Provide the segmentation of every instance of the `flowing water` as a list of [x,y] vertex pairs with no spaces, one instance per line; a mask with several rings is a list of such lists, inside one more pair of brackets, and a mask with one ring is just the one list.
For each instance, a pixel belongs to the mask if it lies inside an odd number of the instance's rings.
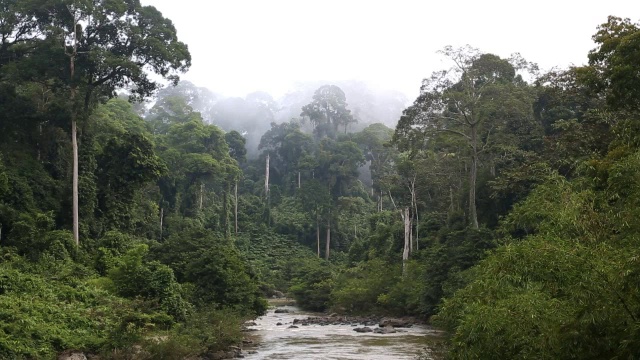
[[354,331],[354,326],[348,324],[342,325],[308,325],[304,326],[297,324],[298,328],[290,328],[295,318],[302,319],[320,314],[304,312],[292,306],[278,307],[287,310],[291,313],[274,313],[274,309],[270,309],[266,315],[255,320],[256,326],[248,326],[252,330],[249,334],[256,346],[252,349],[246,349],[257,351],[252,354],[244,353],[246,359],[338,359],[342,360],[351,359],[383,360],[418,359],[431,359],[425,353],[428,349],[440,335],[439,331],[423,326],[414,326],[410,328],[396,329],[402,332],[389,334],[359,333]]

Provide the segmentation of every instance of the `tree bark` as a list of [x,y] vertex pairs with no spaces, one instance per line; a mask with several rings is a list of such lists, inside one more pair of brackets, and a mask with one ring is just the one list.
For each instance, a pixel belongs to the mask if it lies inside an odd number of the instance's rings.
[[200,188],[199,205],[199,211],[202,211],[203,207],[203,203],[204,187],[204,182],[201,182]]
[[299,170],[298,172],[298,189],[302,188],[301,187],[301,174]]
[[234,194],[234,199],[235,197],[234,206],[234,229],[236,236],[238,233],[238,186],[237,179],[235,183]]
[[266,159],[265,178],[265,196],[268,197],[269,189],[269,165],[270,159],[269,154],[267,154]]
[[406,273],[406,264],[408,260],[409,256],[410,248],[410,238],[411,228],[410,217],[410,212],[409,207],[405,207],[403,216],[404,224],[404,241],[403,258],[402,256],[403,264],[403,277]]
[[[412,181],[411,182],[410,193],[411,191],[411,201],[416,221],[416,238],[415,236],[416,242],[416,250],[419,250],[419,221],[418,212],[417,201],[417,197],[415,189],[416,175],[414,175],[414,177]],[[411,248],[413,249],[413,242],[412,240]]]
[[74,25],[73,29],[74,33],[71,52],[67,54],[66,44],[63,44],[65,48],[65,54],[69,56],[70,84],[71,119],[72,154],[73,159],[72,180],[72,192],[73,234],[76,246],[79,246],[79,204],[78,175],[79,169],[78,160],[77,125],[77,112],[75,104],[76,92],[76,86],[74,82],[75,74],[75,58],[77,55],[77,35],[75,31],[77,25],[78,24],[74,13]]
[[469,214],[470,222],[474,229],[478,229],[479,228],[477,216],[476,199],[476,192],[477,170],[478,155],[477,142],[477,125],[471,126],[472,153],[472,159],[469,174]]
[[326,238],[325,258],[327,260],[329,260],[330,252],[331,231],[331,224],[330,215],[327,223]]
[[[75,115],[72,115],[71,132],[72,140],[73,158],[72,191],[73,213],[73,233],[74,239],[76,246],[79,246],[79,193],[78,186],[79,178],[78,171],[78,155],[77,132],[77,126],[76,122]],[[76,91],[71,91],[73,95]]]
[[270,205],[269,183],[269,169],[270,157],[268,153],[266,157],[265,174],[265,196],[267,221],[267,225],[271,226]]
[[230,185],[228,182],[225,191],[224,189],[223,196],[223,222],[224,234],[226,239],[229,239],[230,233],[229,225],[229,221],[228,194],[230,191]]
[[162,240],[163,232],[163,219],[164,209],[162,206],[160,209],[160,219],[159,223],[160,231],[160,240]]
[[316,228],[317,246],[317,255],[319,259],[320,257],[320,234],[319,221],[319,217],[316,213]]

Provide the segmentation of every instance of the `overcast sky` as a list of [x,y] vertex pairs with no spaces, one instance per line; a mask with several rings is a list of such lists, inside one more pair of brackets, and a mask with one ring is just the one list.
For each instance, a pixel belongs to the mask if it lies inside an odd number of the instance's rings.
[[358,79],[381,87],[403,91],[411,100],[417,95],[421,81],[433,71],[446,67],[442,57],[435,52],[446,45],[461,46],[467,44],[504,57],[516,52],[545,68],[586,64],[588,51],[594,47],[591,37],[599,24],[605,22],[608,15],[631,18],[635,22],[640,18],[640,0],[579,1],[575,0],[500,1],[494,0],[471,1],[449,0],[368,0],[142,0],[144,5],[153,5],[175,23],[180,40],[188,44],[192,57],[192,68],[183,78],[227,95],[241,96],[256,90],[268,91],[276,96],[283,94],[295,81]]

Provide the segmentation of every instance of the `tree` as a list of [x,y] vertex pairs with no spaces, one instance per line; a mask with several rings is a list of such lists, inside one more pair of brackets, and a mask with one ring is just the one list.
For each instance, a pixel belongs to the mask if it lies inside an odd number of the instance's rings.
[[392,171],[394,159],[397,154],[397,149],[390,145],[390,141],[392,140],[394,131],[383,124],[379,123],[375,123],[370,125],[355,135],[353,140],[360,145],[363,150],[366,162],[370,162],[369,167],[371,175],[371,185],[374,190],[379,190],[383,177]]
[[[247,153],[245,145],[246,144],[246,140],[241,134],[234,130],[233,130],[225,134],[225,140],[229,147],[230,156],[238,162],[238,164],[242,164],[246,162],[246,153]],[[236,179],[234,187],[234,233],[237,234],[238,232],[238,182]]]
[[300,115],[301,116],[310,120],[314,127],[314,133],[319,137],[327,136],[334,138],[337,133],[339,126],[344,126],[345,134],[349,124],[355,121],[347,107],[346,97],[344,93],[338,86],[332,85],[324,85],[315,91],[312,102],[304,106]]
[[[178,41],[175,28],[172,23],[153,7],[141,5],[139,1],[112,1],[100,0],[89,3],[67,1],[49,4],[42,0],[50,10],[37,18],[46,40],[38,49],[52,54],[53,63],[47,74],[56,78],[68,89],[73,150],[73,219],[74,239],[79,245],[77,122],[88,118],[93,106],[104,97],[113,97],[116,89],[128,87],[133,99],[139,100],[152,94],[160,87],[159,83],[149,77],[148,72],[153,72],[176,83],[178,79],[176,73],[187,70],[190,65],[190,55],[186,45]],[[61,63],[54,63],[67,56],[68,67],[60,68]],[[59,47],[55,45],[59,38]]]
[[[409,142],[410,146],[422,147],[426,142],[435,141],[439,138],[455,137],[465,145],[468,162],[468,216],[471,226],[478,229],[477,198],[476,193],[480,155],[490,150],[496,132],[505,131],[509,122],[522,116],[522,109],[527,109],[527,97],[515,97],[510,95],[527,85],[516,72],[516,68],[506,60],[491,54],[481,54],[475,49],[469,47],[458,49],[447,47],[442,52],[455,63],[452,69],[434,73],[429,79],[425,79],[421,88],[421,93],[412,106],[405,110],[397,126],[394,140]],[[514,102],[518,102],[517,113],[513,114]]]
[[326,186],[319,181],[314,179],[305,183],[297,194],[302,204],[304,210],[308,212],[311,218],[315,219],[316,223],[316,234],[317,256],[320,257],[320,221],[323,216],[328,213],[331,205],[331,196]]
[[617,17],[609,16],[608,21],[598,27],[598,32],[592,37],[598,47],[589,52],[589,62],[591,69],[587,68],[590,73],[586,73],[597,90],[605,95],[609,105],[615,108],[630,110],[640,110],[640,81],[638,75],[640,68],[640,24],[632,23],[629,18],[624,19]]

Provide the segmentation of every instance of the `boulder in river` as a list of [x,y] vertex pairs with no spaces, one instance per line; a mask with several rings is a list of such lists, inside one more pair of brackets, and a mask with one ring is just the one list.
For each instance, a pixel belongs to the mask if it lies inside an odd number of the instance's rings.
[[406,319],[390,318],[382,318],[379,323],[379,327],[386,327],[390,326],[396,328],[410,327],[413,325],[414,321]]
[[391,326],[387,326],[383,327],[375,328],[374,333],[381,334],[388,334],[395,333],[398,331]]
[[372,332],[374,331],[370,328],[365,326],[366,327],[358,328],[354,328],[353,331],[355,331],[359,333],[367,333]]
[[280,313],[289,313],[291,312],[287,309],[277,309],[273,312],[277,314]]

